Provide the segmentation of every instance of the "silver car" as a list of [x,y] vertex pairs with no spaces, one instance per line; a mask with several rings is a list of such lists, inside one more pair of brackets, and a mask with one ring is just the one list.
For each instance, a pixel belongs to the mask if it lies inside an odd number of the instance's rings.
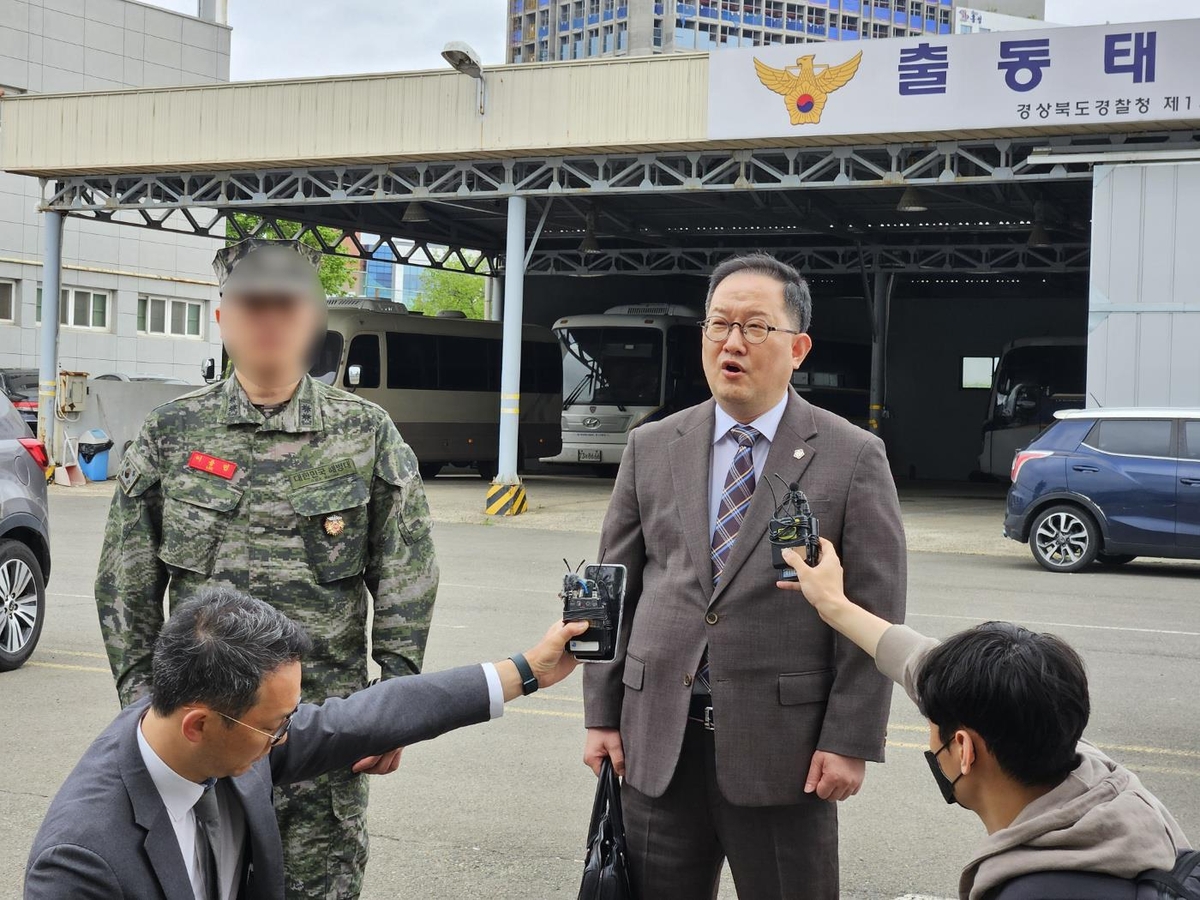
[[0,672],[21,667],[33,652],[41,633],[45,616],[45,587],[50,571],[50,555],[46,477],[47,454],[43,445],[32,436],[21,416],[6,397],[0,393]]

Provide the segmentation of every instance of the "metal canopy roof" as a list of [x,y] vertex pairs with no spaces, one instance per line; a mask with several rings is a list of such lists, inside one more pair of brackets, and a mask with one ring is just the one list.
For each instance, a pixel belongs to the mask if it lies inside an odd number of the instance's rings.
[[[269,233],[277,219],[336,229],[333,239],[322,238],[325,251],[488,273],[498,269],[504,244],[506,198],[518,193],[529,198],[530,274],[703,274],[724,254],[752,247],[778,252],[810,272],[855,274],[865,269],[916,272],[1084,271],[1090,230],[1091,162],[1038,162],[1034,148],[1094,152],[1135,145],[1149,149],[1200,148],[1200,120],[1170,122],[1170,131],[1123,133],[1121,124],[928,134],[851,135],[730,142],[707,141],[707,53],[487,69],[486,116],[478,116],[476,82],[452,71],[65,95],[28,95],[0,100],[0,168],[46,178],[43,208],[122,223],[225,237],[241,230],[232,213],[257,213]],[[923,213],[896,209],[908,188],[919,190]],[[589,222],[600,252],[579,250]]]

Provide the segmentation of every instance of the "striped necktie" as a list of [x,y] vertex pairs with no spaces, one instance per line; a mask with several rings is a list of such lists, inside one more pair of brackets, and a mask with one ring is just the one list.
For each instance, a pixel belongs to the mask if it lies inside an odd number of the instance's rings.
[[[735,425],[727,432],[737,440],[738,446],[726,478],[718,509],[717,522],[712,536],[711,553],[714,586],[718,584],[724,568],[751,500],[755,486],[755,478],[752,452],[755,442],[761,435],[757,430],[749,426]],[[709,676],[708,653],[706,647],[697,675],[697,681],[705,691],[709,691]]]

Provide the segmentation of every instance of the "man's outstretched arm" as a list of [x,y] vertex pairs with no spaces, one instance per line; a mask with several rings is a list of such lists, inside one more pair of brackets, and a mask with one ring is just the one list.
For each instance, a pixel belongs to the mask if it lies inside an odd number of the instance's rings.
[[[302,704],[294,717],[288,740],[271,752],[272,779],[278,784],[307,780],[329,771],[350,766],[358,760],[429,739],[458,728],[487,721],[497,712],[492,705],[493,694],[484,666],[475,665],[403,678],[389,679],[345,698],[331,698],[319,706]],[[523,654],[540,688],[550,687],[568,676],[579,663],[564,650],[568,640],[588,629],[586,621],[553,625],[539,644]],[[523,695],[521,672],[511,660],[494,663],[496,699],[505,703]]]
[[902,687],[914,703],[918,702],[915,689],[917,676],[928,652],[939,643],[936,639],[925,636],[905,625],[893,624],[858,605],[845,595],[841,562],[832,544],[822,537],[820,562],[814,567],[808,566],[802,555],[790,549],[784,551],[784,556],[797,572],[798,582],[779,582],[781,588],[802,592],[826,624],[855,644],[876,661],[879,671]]

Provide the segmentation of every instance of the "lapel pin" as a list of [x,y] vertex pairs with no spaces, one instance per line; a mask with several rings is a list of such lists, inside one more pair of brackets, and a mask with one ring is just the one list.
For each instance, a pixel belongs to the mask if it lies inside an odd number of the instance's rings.
[[793,457],[798,460],[802,459],[805,454],[805,450],[802,448],[797,448],[793,453]]

